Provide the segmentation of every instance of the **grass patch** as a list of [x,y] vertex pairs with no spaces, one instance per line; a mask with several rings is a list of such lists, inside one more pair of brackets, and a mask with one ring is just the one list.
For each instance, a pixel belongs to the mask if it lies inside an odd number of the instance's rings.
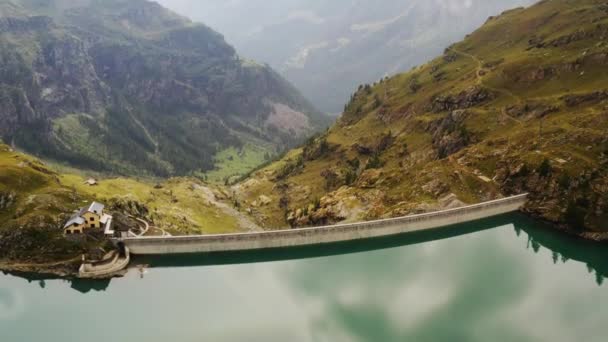
[[243,175],[254,169],[268,160],[273,152],[270,146],[256,145],[248,143],[241,148],[230,147],[218,153],[215,158],[215,169],[200,175],[207,181],[211,183],[223,184],[227,178],[238,177]]

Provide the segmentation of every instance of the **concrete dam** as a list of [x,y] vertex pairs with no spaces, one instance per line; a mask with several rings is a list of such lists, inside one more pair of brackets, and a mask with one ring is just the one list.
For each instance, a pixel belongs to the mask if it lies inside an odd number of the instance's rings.
[[115,244],[122,243],[135,255],[155,255],[220,252],[279,248],[322,244],[374,238],[435,229],[474,221],[517,211],[524,206],[528,195],[524,194],[459,208],[402,217],[355,223],[316,227],[250,233],[161,237],[145,237],[114,239]]

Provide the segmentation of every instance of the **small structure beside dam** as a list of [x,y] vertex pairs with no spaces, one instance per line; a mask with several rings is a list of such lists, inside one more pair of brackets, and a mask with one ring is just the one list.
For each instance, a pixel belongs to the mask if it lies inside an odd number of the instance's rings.
[[134,255],[153,255],[199,253],[253,250],[312,245],[381,237],[434,229],[478,220],[517,211],[524,206],[528,195],[524,194],[459,208],[403,217],[365,222],[308,228],[249,233],[212,235],[122,238],[112,240],[117,244],[124,244]]

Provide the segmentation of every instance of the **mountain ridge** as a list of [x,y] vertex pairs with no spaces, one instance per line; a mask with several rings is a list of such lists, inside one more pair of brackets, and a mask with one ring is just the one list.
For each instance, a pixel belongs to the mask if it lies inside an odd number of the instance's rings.
[[388,75],[408,70],[413,66],[423,63],[440,53],[445,46],[461,39],[468,33],[479,26],[490,16],[514,7],[531,5],[534,0],[493,0],[489,1],[441,0],[416,0],[410,1],[386,0],[381,3],[353,0],[320,1],[300,0],[256,0],[223,2],[210,0],[158,0],[160,2],[184,15],[202,20],[225,34],[228,40],[246,56],[268,63],[292,82],[321,109],[332,113],[339,114],[345,101],[358,84],[371,82]]
[[[527,192],[531,194],[526,212],[559,224],[577,234],[600,236],[606,233],[608,141],[608,105],[606,101],[608,53],[608,16],[603,1],[583,1],[547,0],[530,7],[511,10],[492,18],[462,41],[447,48],[443,55],[406,73],[386,78],[372,85],[361,85],[345,108],[344,114],[327,133],[288,154],[280,161],[258,172],[249,180],[235,187],[242,205],[250,208],[260,222],[277,227],[289,223],[295,227],[398,216],[430,211]],[[274,205],[269,208],[254,205],[257,197],[264,193],[272,195]]]
[[[220,34],[203,25],[193,22],[149,1],[99,0],[68,2],[56,0],[21,0],[15,3],[3,0],[3,11],[0,26],[5,25],[0,41],[3,46],[0,62],[3,74],[1,92],[5,110],[0,115],[3,126],[0,133],[5,140],[31,153],[81,167],[131,175],[142,170],[147,174],[166,176],[211,171],[217,163],[215,156],[224,149],[235,148],[247,150],[248,146],[263,146],[268,154],[274,154],[326,125],[330,121],[315,109],[297,90],[269,67],[242,60]],[[294,114],[306,118],[297,131],[279,125],[268,117]]]

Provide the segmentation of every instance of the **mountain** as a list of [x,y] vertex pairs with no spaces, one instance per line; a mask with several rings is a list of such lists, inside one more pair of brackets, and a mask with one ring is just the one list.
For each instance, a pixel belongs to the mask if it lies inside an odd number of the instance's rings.
[[441,53],[444,47],[463,38],[465,34],[478,27],[489,17],[511,8],[533,4],[534,0],[385,0],[381,2],[356,0],[234,0],[230,1],[212,0],[158,0],[163,4],[181,13],[205,22],[224,33],[229,41],[236,46],[243,55],[268,63],[292,82],[321,109],[328,112],[341,113],[350,93],[360,84],[371,82],[387,75],[405,71]]
[[324,127],[329,122],[295,88],[269,67],[241,58],[221,35],[202,24],[195,23],[168,10],[156,3],[143,0],[0,0],[0,137],[14,146],[36,155],[84,168],[128,174],[167,176],[207,172],[219,165],[218,154],[236,150],[238,157],[254,159],[254,164]]
[[[608,7],[603,0],[545,0],[527,9],[518,8],[488,19],[483,26],[460,42],[446,48],[442,55],[421,66],[371,85],[363,85],[353,94],[344,114],[328,132],[289,153],[279,161],[255,173],[252,178],[234,187],[242,206],[252,212],[261,223],[274,227],[311,225],[391,217],[430,211],[489,200],[513,194],[531,193],[526,209],[531,214],[559,224],[572,232],[595,238],[608,235]],[[261,194],[271,198],[271,205],[260,205]]]

